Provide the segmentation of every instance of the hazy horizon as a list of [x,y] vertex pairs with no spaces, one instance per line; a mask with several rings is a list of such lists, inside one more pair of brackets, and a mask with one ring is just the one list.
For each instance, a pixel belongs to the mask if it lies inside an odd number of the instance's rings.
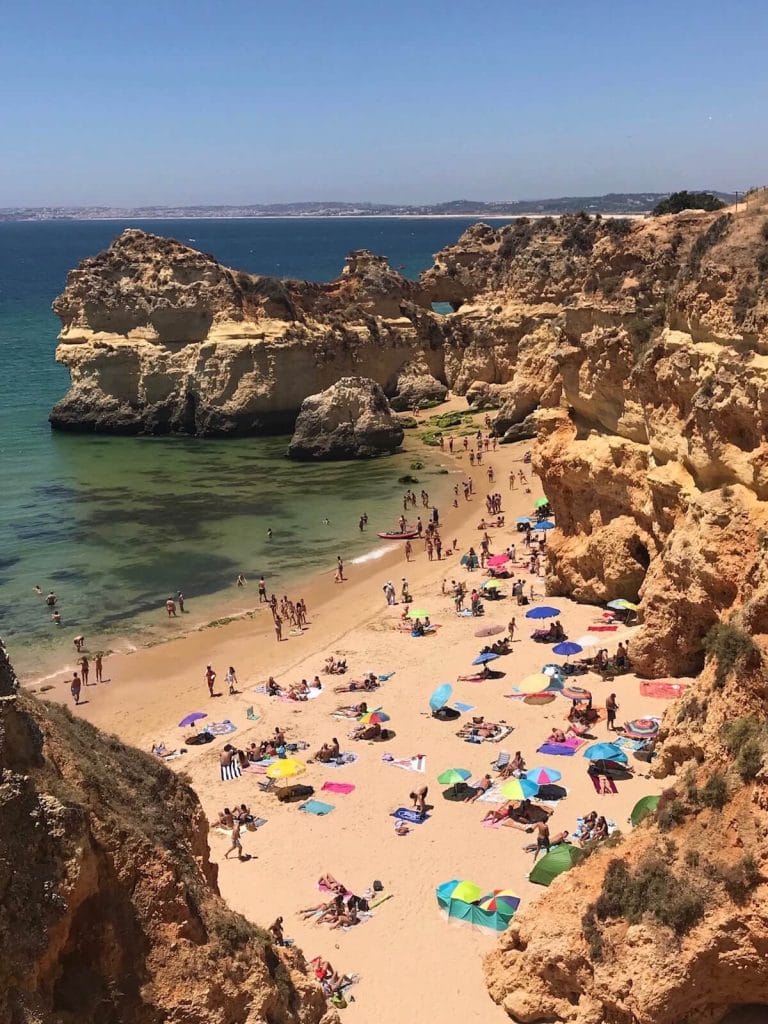
[[475,10],[453,0],[380,4],[289,0],[278,6],[213,4],[206,0],[135,0],[131,5],[102,5],[89,0],[41,0],[5,10],[0,48],[5,87],[0,94],[5,159],[0,162],[0,207],[91,206],[224,206],[312,201],[296,196],[352,196],[351,202],[422,205],[468,198],[488,202],[709,187],[731,192],[764,182],[768,167],[768,138],[756,129],[754,111],[762,108],[768,93],[761,31],[766,12],[756,0],[745,0],[723,18],[723,5],[705,0],[695,6],[650,0],[643,6],[599,0],[525,8],[494,0]]

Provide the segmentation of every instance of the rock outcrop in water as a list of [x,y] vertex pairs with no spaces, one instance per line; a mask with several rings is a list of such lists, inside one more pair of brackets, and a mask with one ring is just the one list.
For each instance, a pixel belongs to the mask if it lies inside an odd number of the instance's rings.
[[263,932],[227,908],[217,892],[216,869],[208,857],[207,823],[194,792],[157,760],[104,735],[57,704],[46,705],[20,692],[4,647],[0,644],[0,1018],[11,1024],[153,1024],[170,1020],[196,1024],[318,1024],[327,1010],[324,996],[308,975],[300,952],[276,950]]
[[336,460],[369,458],[383,454],[391,454],[402,444],[404,433],[403,427],[393,414],[382,388],[372,380],[360,377],[345,377],[321,393],[309,396],[302,404],[288,451],[289,457],[298,460]]

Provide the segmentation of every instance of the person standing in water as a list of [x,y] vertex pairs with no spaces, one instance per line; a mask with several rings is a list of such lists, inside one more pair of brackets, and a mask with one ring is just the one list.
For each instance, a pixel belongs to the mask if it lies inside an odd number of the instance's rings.
[[185,609],[184,608],[184,596],[182,591],[178,590],[177,594],[177,598],[180,612],[184,613]]

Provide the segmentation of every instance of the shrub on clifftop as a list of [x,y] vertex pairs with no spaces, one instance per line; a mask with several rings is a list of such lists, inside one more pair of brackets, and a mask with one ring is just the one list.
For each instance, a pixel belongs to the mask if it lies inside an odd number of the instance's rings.
[[690,192],[685,189],[672,194],[658,203],[652,211],[652,216],[660,216],[665,214],[676,213],[690,209],[708,211],[716,211],[723,208],[726,204],[712,193],[706,192]]

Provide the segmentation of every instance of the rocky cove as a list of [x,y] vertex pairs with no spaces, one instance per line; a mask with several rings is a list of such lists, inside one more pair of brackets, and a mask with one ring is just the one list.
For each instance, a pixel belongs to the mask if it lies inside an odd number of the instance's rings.
[[[655,773],[670,780],[666,803],[675,807],[615,846],[592,855],[520,916],[487,961],[490,992],[515,1021],[581,1024],[715,1024],[740,1003],[767,1003],[765,841],[768,830],[768,782],[763,765],[767,692],[762,658],[768,626],[768,589],[765,572],[768,211],[756,203],[743,212],[687,213],[639,221],[611,221],[580,216],[471,228],[415,282],[408,282],[371,253],[353,253],[339,279],[322,286],[241,275],[178,243],[129,230],[102,255],[83,261],[54,307],[64,323],[57,356],[72,372],[72,389],[51,415],[56,428],[148,433],[247,434],[291,426],[303,399],[349,375],[377,381],[396,408],[440,397],[448,388],[476,407],[494,408],[498,436],[535,438],[534,459],[559,527],[548,546],[547,591],[593,603],[617,596],[640,601],[642,622],[630,646],[633,665],[642,676],[697,674],[696,682],[665,716]],[[618,859],[635,875],[661,849],[667,889],[684,879],[710,894],[711,905],[677,929],[650,902],[629,910],[602,897]],[[758,754],[751,770],[739,762],[746,741],[736,742],[726,726],[740,720]],[[719,797],[700,797],[714,777],[722,780]],[[447,317],[431,311],[437,301],[453,306]]]

